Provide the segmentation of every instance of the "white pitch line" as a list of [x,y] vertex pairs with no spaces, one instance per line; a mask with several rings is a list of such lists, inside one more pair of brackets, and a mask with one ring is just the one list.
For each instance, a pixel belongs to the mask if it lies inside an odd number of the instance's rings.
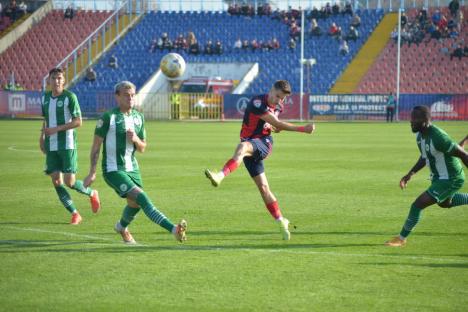
[[[434,261],[445,261],[454,262],[462,264],[468,264],[468,261],[461,259],[445,258],[426,256],[413,256],[389,254],[365,254],[343,253],[328,251],[306,251],[287,249],[272,249],[250,248],[212,247],[208,246],[175,246],[174,250],[183,250],[216,251],[232,251],[255,252],[280,253],[302,254],[335,256],[346,257],[359,257],[364,258],[368,257],[393,258]],[[0,228],[4,228],[22,231],[26,231],[56,234],[72,237],[78,237],[91,239],[111,242],[111,245],[125,246],[125,244],[116,241],[112,239],[96,236],[66,232],[52,231],[33,228],[27,228],[6,226]],[[137,244],[131,246],[140,247],[163,247],[160,245]],[[382,248],[391,248],[382,246]]]
[[39,150],[23,149],[17,149],[15,145],[13,145],[8,147],[8,150],[20,152],[42,152]]
[[56,234],[72,237],[78,237],[91,239],[96,240],[100,240],[112,242],[116,242],[113,239],[96,236],[66,232],[56,231],[52,231],[34,228],[25,228],[19,227],[5,226],[4,228],[22,231],[26,231],[37,232],[43,233]]

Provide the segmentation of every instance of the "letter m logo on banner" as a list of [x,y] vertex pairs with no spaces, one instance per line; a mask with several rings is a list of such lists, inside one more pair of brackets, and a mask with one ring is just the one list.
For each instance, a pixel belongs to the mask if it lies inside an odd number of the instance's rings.
[[26,108],[26,98],[24,94],[9,94],[8,100],[9,106],[9,111],[12,112],[25,112]]

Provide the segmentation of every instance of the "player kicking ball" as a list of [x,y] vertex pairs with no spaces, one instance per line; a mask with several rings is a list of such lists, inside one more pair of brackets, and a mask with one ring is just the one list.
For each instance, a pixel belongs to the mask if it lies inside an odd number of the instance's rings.
[[298,126],[278,120],[278,116],[282,109],[283,101],[287,95],[291,94],[291,88],[289,82],[284,80],[279,80],[274,83],[268,94],[253,97],[248,104],[245,110],[240,136],[241,142],[237,147],[232,158],[228,160],[221,171],[217,172],[213,172],[207,169],[205,171],[206,177],[211,180],[213,186],[218,187],[224,178],[238,168],[242,161],[259,190],[263,200],[268,210],[275,220],[279,223],[281,232],[284,240],[290,240],[289,221],[283,217],[276,198],[270,189],[264,170],[263,160],[271,154],[273,145],[273,140],[271,136],[271,131],[280,132],[281,130],[302,132],[310,134],[315,130],[315,125],[311,123],[304,126]]
[[174,235],[175,239],[181,242],[185,241],[187,224],[185,220],[181,220],[179,224],[175,225],[161,212],[156,208],[144,190],[138,163],[134,155],[136,151],[143,153],[146,147],[146,134],[143,115],[134,109],[136,92],[136,88],[134,84],[128,81],[122,81],[115,86],[115,96],[118,107],[110,110],[103,114],[97,123],[90,155],[90,171],[83,184],[87,186],[95,181],[98,160],[101,146],[103,146],[103,153],[102,169],[105,182],[121,197],[126,199],[127,204],[124,209],[121,218],[115,225],[114,230],[119,233],[126,244],[136,244],[136,243],[128,228],[141,208],[149,219]]
[[468,136],[458,144],[451,139],[446,132],[431,123],[431,118],[429,109],[425,106],[415,106],[411,113],[411,128],[414,133],[417,133],[417,144],[421,154],[420,158],[410,171],[400,180],[400,188],[405,189],[411,177],[426,165],[430,168],[432,181],[431,186],[416,199],[411,206],[408,217],[399,235],[386,242],[385,245],[395,247],[400,247],[405,245],[408,236],[419,221],[423,209],[434,204],[436,204],[443,208],[451,208],[457,206],[468,204],[468,194],[458,192],[462,187],[464,183],[464,174],[461,162],[468,167],[468,154],[464,149],[464,145],[468,140]]

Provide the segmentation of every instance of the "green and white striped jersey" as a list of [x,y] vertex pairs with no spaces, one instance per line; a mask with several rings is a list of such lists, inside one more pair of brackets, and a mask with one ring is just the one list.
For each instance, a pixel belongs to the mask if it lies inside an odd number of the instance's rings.
[[426,161],[426,165],[430,168],[432,181],[437,179],[444,180],[458,178],[464,179],[464,172],[460,160],[456,157],[450,154],[457,145],[457,143],[451,139],[445,131],[434,125],[430,125],[427,136],[423,136],[420,132],[417,136],[417,144],[420,151],[421,155]]
[[[68,90],[64,90],[58,97],[52,97],[52,91],[46,91],[43,96],[42,101],[42,115],[45,119],[46,123],[46,127],[51,128],[71,122],[73,118],[80,117],[81,113],[80,107],[76,95]],[[75,129],[71,129],[59,132],[50,136],[45,136],[45,147],[46,151],[54,151],[76,149],[76,133]]]
[[103,151],[102,168],[104,173],[116,171],[124,171],[128,172],[135,171],[139,171],[139,167],[134,154],[136,150],[134,143],[127,140],[126,131],[131,128],[141,140],[145,140],[146,134],[144,126],[144,118],[142,114],[136,110],[132,109],[129,114],[123,114],[118,107],[103,114],[96,124],[95,135],[104,138],[103,146]]

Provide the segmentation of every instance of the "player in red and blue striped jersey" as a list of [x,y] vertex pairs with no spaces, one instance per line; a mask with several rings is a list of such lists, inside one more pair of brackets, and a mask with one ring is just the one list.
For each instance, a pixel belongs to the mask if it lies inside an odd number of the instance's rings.
[[315,125],[311,123],[304,126],[298,126],[279,120],[278,116],[282,109],[282,105],[286,96],[291,94],[291,88],[289,82],[284,80],[279,80],[274,83],[268,94],[253,97],[248,104],[245,111],[240,136],[241,141],[237,147],[232,158],[228,160],[221,171],[217,172],[213,172],[207,169],[205,171],[205,175],[210,179],[213,186],[217,187],[225,177],[238,168],[242,161],[258,188],[265,204],[270,213],[280,225],[281,232],[285,240],[290,240],[289,221],[283,217],[276,198],[270,189],[264,170],[263,160],[271,154],[273,145],[273,140],[271,135],[271,131],[279,132],[283,130],[311,133],[315,130]]

